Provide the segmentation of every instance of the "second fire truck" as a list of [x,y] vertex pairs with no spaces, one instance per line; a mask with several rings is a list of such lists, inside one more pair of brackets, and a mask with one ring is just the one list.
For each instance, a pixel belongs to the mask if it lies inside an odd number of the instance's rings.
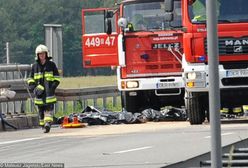
[[[218,21],[218,28],[219,66],[219,78],[221,98],[221,108],[230,108],[237,107],[248,104],[248,12],[247,8],[248,4],[248,0],[216,0]],[[206,0],[182,0],[183,21],[183,25],[186,31],[183,34],[183,44],[184,52],[183,63],[185,87],[186,92],[185,97],[185,104],[189,117],[190,124],[200,124],[204,121],[206,116],[209,116],[208,94],[209,88],[209,80],[207,40],[206,23]],[[173,3],[175,0],[165,0],[169,3]]]

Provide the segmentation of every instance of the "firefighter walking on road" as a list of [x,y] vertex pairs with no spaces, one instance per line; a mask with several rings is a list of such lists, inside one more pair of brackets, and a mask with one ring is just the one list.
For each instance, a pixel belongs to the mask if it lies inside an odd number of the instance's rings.
[[35,58],[36,62],[32,65],[32,70],[30,76],[28,80],[28,84],[30,88],[33,92],[35,96],[34,102],[38,107],[39,113],[39,117],[40,121],[39,122],[40,126],[44,129],[44,133],[46,133],[50,132],[51,125],[53,121],[53,117],[54,103],[56,103],[55,90],[59,84],[60,82],[59,72],[55,63],[51,61],[51,56],[49,55],[47,46],[41,44],[36,47],[35,54]]

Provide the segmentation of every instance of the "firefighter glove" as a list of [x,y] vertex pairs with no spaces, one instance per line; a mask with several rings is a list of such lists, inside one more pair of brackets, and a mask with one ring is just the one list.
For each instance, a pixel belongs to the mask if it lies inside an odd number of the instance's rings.
[[34,90],[34,94],[37,96],[41,96],[42,95],[44,91],[44,87],[43,86],[39,84],[39,85],[36,86]]

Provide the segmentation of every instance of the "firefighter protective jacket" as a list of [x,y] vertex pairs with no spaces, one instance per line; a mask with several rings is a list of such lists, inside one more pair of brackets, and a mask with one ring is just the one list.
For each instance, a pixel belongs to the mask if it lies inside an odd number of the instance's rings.
[[36,105],[41,106],[45,105],[50,104],[56,103],[57,100],[55,96],[55,90],[59,84],[60,83],[60,79],[58,70],[55,63],[49,60],[48,59],[44,65],[42,65],[38,62],[32,65],[32,69],[30,77],[27,81],[30,87],[30,90],[34,90],[38,85],[42,85],[44,87],[44,91],[43,94],[39,95],[35,95],[35,99],[34,101]]

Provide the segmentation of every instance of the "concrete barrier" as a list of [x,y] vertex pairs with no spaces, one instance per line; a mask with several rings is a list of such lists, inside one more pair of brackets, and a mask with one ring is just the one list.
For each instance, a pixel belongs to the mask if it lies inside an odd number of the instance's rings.
[[[22,115],[24,116],[16,116],[12,118],[4,118],[5,121],[11,125],[17,128],[18,129],[25,129],[34,128],[39,126],[39,120],[37,115],[28,116]],[[6,131],[13,130],[15,129],[12,128],[6,124],[5,123],[3,128],[3,121],[0,120],[0,131],[4,131],[4,126]]]

